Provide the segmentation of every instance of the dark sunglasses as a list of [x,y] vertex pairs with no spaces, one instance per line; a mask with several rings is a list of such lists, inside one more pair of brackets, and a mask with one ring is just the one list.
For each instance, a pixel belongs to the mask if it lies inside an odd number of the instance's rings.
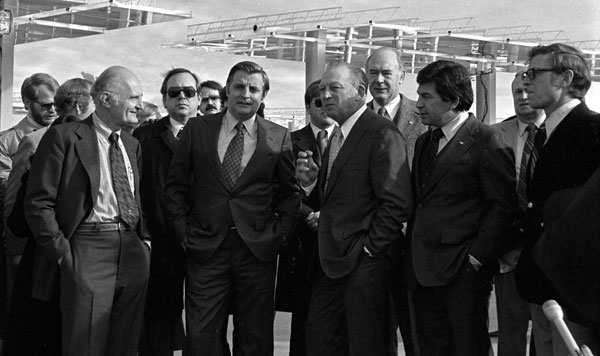
[[55,103],[54,102],[48,103],[41,103],[37,101],[34,100],[34,102],[38,104],[41,108],[47,111],[51,110],[55,105]]
[[535,79],[538,73],[545,72],[552,72],[555,70],[551,68],[531,68],[522,73],[522,79],[529,78],[527,79],[533,80]]
[[319,108],[323,107],[322,106],[322,102],[320,98],[318,98],[314,100],[314,105]]
[[195,88],[193,87],[185,86],[187,87],[173,87],[168,89],[167,92],[168,96],[172,98],[177,98],[182,91],[186,97],[189,98],[196,96],[197,92]]
[[220,101],[220,96],[216,95],[212,95],[214,96],[203,96],[201,100],[201,102],[206,103],[204,102],[213,101]]

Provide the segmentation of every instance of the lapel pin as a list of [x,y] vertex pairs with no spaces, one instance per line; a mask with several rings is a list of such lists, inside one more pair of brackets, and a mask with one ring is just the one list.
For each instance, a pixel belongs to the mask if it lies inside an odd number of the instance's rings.
[[465,143],[463,141],[459,141],[459,144],[462,145]]

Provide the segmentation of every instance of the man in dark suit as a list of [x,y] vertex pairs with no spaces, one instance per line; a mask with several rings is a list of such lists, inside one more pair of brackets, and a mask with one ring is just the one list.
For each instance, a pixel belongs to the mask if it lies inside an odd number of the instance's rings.
[[174,350],[181,350],[184,342],[184,335],[182,315],[183,303],[183,284],[185,273],[185,253],[168,226],[165,208],[163,201],[165,182],[170,171],[171,160],[178,144],[178,135],[190,118],[196,117],[199,101],[197,89],[199,81],[197,75],[185,68],[176,68],[169,71],[164,78],[160,90],[168,115],[157,122],[137,128],[133,135],[141,142],[143,160],[140,191],[142,208],[148,231],[152,238],[153,246],[145,314],[144,329],[140,346],[140,355],[172,355]]
[[513,222],[516,200],[514,166],[510,152],[503,144],[499,134],[467,112],[473,101],[469,70],[455,62],[442,60],[433,62],[420,71],[417,77],[419,98],[417,104],[423,123],[433,128],[419,137],[416,144],[413,174],[413,184],[415,196],[415,210],[409,228],[412,263],[406,267],[413,272],[417,282],[414,294],[419,344],[423,355],[487,355],[491,347],[488,331],[488,302],[492,286],[492,275],[496,268],[498,257],[510,247],[505,241]]
[[[415,143],[418,136],[427,131],[427,127],[421,122],[421,117],[417,114],[416,103],[400,93],[400,87],[404,80],[405,72],[402,64],[401,51],[390,47],[381,47],[373,52],[368,58],[365,65],[369,83],[369,89],[373,99],[367,106],[385,118],[393,121],[405,139],[409,167],[412,167]],[[401,270],[405,241],[399,239],[390,250],[392,264],[391,275],[391,289],[396,317],[393,325],[398,324],[402,337],[405,351],[408,356],[415,355],[414,340],[414,330],[415,326],[410,324],[414,321],[414,315],[411,316],[412,292],[407,290],[402,277]],[[394,337],[396,332],[396,326],[393,331]],[[398,348],[395,343],[392,348]]]
[[[530,105],[535,108],[543,109],[546,114],[545,126],[546,140],[538,143],[538,148],[543,145],[534,168],[524,226],[526,241],[516,271],[517,287],[522,297],[532,303],[532,316],[535,325],[537,313],[540,317],[541,304],[550,299],[560,299],[552,285],[531,258],[532,248],[544,231],[543,209],[547,199],[552,193],[565,188],[575,188],[583,185],[600,165],[600,115],[589,110],[582,100],[591,84],[589,65],[581,53],[575,48],[562,44],[534,47],[529,54],[529,66],[523,77],[523,83],[527,91]],[[578,344],[586,343],[595,354],[600,353],[597,331],[588,325],[589,319],[584,315],[573,312],[566,315],[566,322]],[[556,330],[553,326],[549,336],[554,355],[569,353]],[[535,333],[536,340],[539,333]]]
[[[530,317],[530,307],[528,302],[521,298],[516,289],[515,278],[515,269],[522,249],[523,239],[519,239],[518,246],[499,258],[499,270],[494,277],[498,322],[498,356],[525,356],[527,352],[527,335]],[[510,147],[514,157],[517,183],[516,190],[518,195],[519,211],[520,216],[527,208],[526,196],[528,179],[527,167],[531,158],[532,148],[538,128],[543,124],[546,117],[542,109],[534,109],[529,105],[528,97],[522,82],[522,72],[517,72],[511,86],[514,106],[516,115],[494,126],[501,134],[505,141]]]
[[297,163],[297,176],[307,193],[319,194],[321,207],[318,228],[318,252],[321,266],[315,273],[306,329],[307,355],[388,355],[390,341],[388,261],[385,250],[397,239],[403,238],[402,225],[409,217],[412,207],[410,175],[403,137],[393,123],[382,118],[365,106],[368,87],[366,74],[359,68],[338,62],[327,69],[320,82],[321,100],[327,114],[339,124],[331,139],[321,168],[315,163],[312,152],[299,152]]
[[237,325],[234,335],[234,353],[260,356],[273,354],[274,293],[277,255],[282,244],[292,234],[300,205],[299,189],[295,180],[292,144],[287,130],[256,115],[259,106],[263,101],[269,89],[268,76],[258,64],[244,60],[231,68],[227,81],[227,111],[188,121],[173,159],[165,190],[166,206],[176,237],[186,250],[187,270],[185,289],[185,300],[187,336],[184,352],[194,355],[222,355],[223,350],[221,334],[230,297],[233,293],[235,307],[234,318]]
[[53,127],[42,138],[31,167],[26,198],[26,217],[40,251],[36,255],[33,286],[34,297],[47,298],[52,292],[58,265],[60,269],[60,289],[62,324],[62,346],[64,355],[136,355],[142,321],[150,258],[150,241],[146,238],[142,222],[139,195],[139,168],[141,153],[139,143],[120,129],[126,125],[138,123],[136,114],[142,107],[142,87],[138,78],[129,70],[123,67],[115,66],[107,69],[98,77],[91,90],[96,109],[94,113],[82,122],[73,122]]
[[[310,298],[310,287],[314,268],[318,262],[316,252],[318,220],[320,213],[318,197],[315,193],[309,197],[303,196],[299,223],[296,229],[294,236],[280,255],[279,260],[277,283],[276,310],[292,312],[290,343],[290,356],[306,356],[305,333],[305,326]],[[295,156],[302,151],[311,151],[316,164],[320,167],[327,143],[335,127],[335,121],[327,116],[323,108],[319,90],[320,79],[308,85],[304,98],[306,109],[311,122],[303,128],[291,133],[292,142]]]

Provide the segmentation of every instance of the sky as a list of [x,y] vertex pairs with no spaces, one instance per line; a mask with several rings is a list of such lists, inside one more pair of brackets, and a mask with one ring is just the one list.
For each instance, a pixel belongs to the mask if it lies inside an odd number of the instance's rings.
[[[531,25],[534,31],[547,31],[562,30],[571,41],[600,40],[600,0],[572,0],[568,1],[550,0],[410,0],[406,1],[396,0],[376,0],[377,8],[399,7],[406,18],[418,18],[424,21],[457,18],[472,17],[481,28],[489,28]],[[340,6],[344,12],[371,9],[374,2],[370,0],[352,0],[348,1],[332,0],[325,2],[318,0],[307,0],[299,1],[277,0],[238,1],[232,0],[137,0],[149,4],[192,11],[193,17],[201,23],[261,15],[265,15]]]

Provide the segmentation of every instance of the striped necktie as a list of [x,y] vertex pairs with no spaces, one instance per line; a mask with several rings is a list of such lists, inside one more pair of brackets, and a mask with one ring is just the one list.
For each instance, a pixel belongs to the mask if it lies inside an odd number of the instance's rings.
[[527,188],[529,181],[529,176],[530,160],[533,160],[532,152],[534,154],[534,142],[537,129],[535,124],[531,123],[526,127],[527,137],[523,149],[517,185],[517,191],[519,202],[519,207],[523,210],[527,210],[528,199]]

